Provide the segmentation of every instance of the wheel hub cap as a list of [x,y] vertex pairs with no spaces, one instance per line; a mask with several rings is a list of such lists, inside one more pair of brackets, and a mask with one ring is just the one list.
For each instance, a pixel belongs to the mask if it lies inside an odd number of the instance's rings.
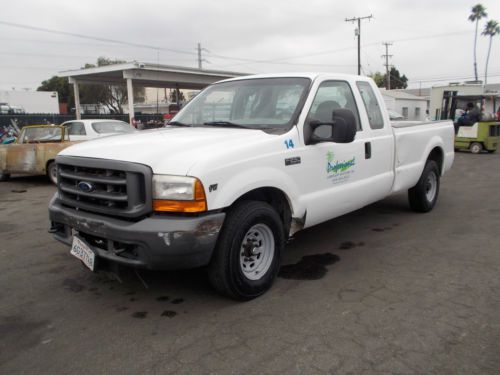
[[252,280],[258,280],[263,277],[270,267],[274,258],[274,236],[270,228],[264,224],[256,224],[247,231],[242,242],[240,252],[240,268],[246,278]]

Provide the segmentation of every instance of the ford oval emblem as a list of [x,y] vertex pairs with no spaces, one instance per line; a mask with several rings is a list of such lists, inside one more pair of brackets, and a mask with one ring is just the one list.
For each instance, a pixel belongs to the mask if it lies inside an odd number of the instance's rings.
[[80,191],[87,193],[92,192],[95,188],[95,187],[92,183],[84,181],[80,181],[77,186]]

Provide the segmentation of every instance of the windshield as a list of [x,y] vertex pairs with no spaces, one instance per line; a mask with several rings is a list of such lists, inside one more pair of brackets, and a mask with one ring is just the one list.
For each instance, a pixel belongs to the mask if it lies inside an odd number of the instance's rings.
[[33,128],[25,128],[22,137],[19,143],[29,143],[52,142],[57,142],[61,141],[62,131],[62,127],[57,127],[45,126],[47,127]]
[[240,80],[215,84],[207,88],[199,94],[178,114],[171,121],[172,125],[245,127],[255,129],[264,129],[275,128],[287,130],[292,126],[306,95],[311,80],[304,78],[264,78],[256,79]]
[[114,121],[106,122],[102,122],[96,122],[92,123],[92,127],[96,132],[100,134],[131,133],[136,130],[129,124],[121,121]]

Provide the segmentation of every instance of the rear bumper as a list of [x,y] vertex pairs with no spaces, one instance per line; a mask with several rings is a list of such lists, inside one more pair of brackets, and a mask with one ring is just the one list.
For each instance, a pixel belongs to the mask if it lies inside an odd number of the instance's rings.
[[119,264],[138,268],[157,269],[178,269],[193,268],[205,265],[209,262],[225,217],[225,213],[216,213],[195,217],[189,217],[158,215],[154,215],[137,222],[132,222],[94,214],[63,206],[55,194],[49,205],[49,215],[51,223],[51,231],[56,239],[70,246],[75,231],[88,243],[97,256]]

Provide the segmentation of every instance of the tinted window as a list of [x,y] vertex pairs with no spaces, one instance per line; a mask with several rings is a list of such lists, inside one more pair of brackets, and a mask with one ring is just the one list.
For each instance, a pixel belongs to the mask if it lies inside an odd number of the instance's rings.
[[384,123],[379,103],[377,99],[373,90],[368,82],[357,82],[357,85],[362,97],[363,102],[368,116],[370,127],[373,129],[380,129],[384,127]]
[[[323,122],[332,122],[332,112],[337,109],[349,109],[354,115],[356,122],[357,129],[361,130],[358,111],[357,108],[352,91],[348,83],[343,81],[324,81],[319,87],[308,115],[308,121],[317,120]],[[325,127],[324,131],[328,131],[328,127]]]

